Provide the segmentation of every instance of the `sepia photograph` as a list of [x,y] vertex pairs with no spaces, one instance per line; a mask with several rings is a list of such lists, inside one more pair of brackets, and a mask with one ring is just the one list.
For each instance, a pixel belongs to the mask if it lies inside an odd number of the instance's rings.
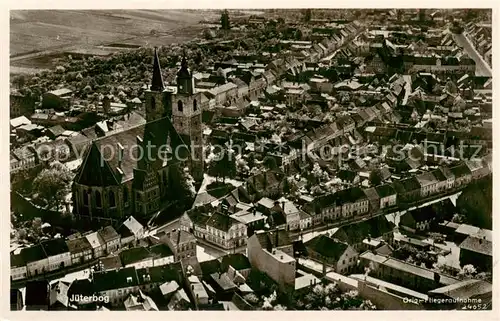
[[9,10],[9,126],[10,194],[10,270],[10,311],[184,311],[493,310],[493,155],[492,9],[373,8],[227,9],[101,9],[89,10]]

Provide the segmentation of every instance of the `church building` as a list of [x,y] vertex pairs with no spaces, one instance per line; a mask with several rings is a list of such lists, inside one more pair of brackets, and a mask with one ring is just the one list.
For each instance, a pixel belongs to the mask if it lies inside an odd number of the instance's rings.
[[166,89],[163,82],[157,50],[155,47],[153,62],[153,72],[151,85],[145,93],[145,103],[146,123],[93,141],[83,156],[83,160],[73,184],[74,213],[80,216],[116,221],[131,215],[146,217],[156,213],[166,201],[171,200],[181,179],[180,173],[187,164],[195,181],[199,182],[203,179],[204,167],[201,110],[198,105],[201,95],[195,92],[194,83],[185,55],[182,60],[181,67],[177,74],[177,87],[175,92]]

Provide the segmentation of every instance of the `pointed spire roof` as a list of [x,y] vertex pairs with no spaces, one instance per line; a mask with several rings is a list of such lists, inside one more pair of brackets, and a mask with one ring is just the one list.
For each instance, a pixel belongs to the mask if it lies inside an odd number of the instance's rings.
[[94,140],[91,145],[81,166],[78,171],[76,177],[75,182],[86,186],[106,186],[117,185],[118,183],[112,171],[109,166],[108,162],[104,160],[100,151]]
[[164,89],[164,85],[162,76],[161,72],[161,68],[158,56],[157,47],[155,47],[154,50],[153,71],[152,80],[150,89],[156,91],[163,91]]
[[190,73],[189,71],[187,59],[186,54],[185,48],[183,51],[181,63],[181,67],[178,72],[177,75],[179,76],[190,77]]

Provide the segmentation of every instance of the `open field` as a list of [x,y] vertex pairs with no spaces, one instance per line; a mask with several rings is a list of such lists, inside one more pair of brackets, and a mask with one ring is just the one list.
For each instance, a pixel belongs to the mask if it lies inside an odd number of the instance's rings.
[[175,42],[180,43],[193,38],[201,31],[200,22],[218,18],[219,12],[212,10],[82,10],[19,10],[11,11],[10,22],[10,46],[11,66],[23,68],[15,69],[21,71],[25,68],[51,68],[51,56],[63,53],[80,52],[84,51],[89,54],[100,54],[127,49],[123,47],[162,45],[167,45]]

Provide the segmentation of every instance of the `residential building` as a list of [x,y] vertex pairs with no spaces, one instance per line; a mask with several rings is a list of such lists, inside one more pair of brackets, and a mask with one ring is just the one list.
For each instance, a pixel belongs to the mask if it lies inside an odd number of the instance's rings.
[[48,280],[37,280],[33,281],[27,281],[25,289],[25,303],[26,311],[48,311],[49,309],[50,300],[49,296],[50,292],[50,286]]
[[155,302],[150,297],[145,295],[140,289],[138,295],[131,293],[129,294],[127,299],[123,303],[126,311],[159,311],[159,310]]
[[26,263],[27,273],[28,277],[36,276],[45,273],[49,271],[49,265],[48,258],[41,244],[37,244],[37,245],[22,249],[20,254]]
[[136,247],[128,249],[121,251],[119,255],[122,265],[126,268],[133,267],[137,269],[149,267],[153,267],[153,256],[150,252],[146,247],[140,246],[141,247]]
[[139,289],[139,282],[136,270],[134,267],[130,267],[117,270],[104,272],[94,273],[92,282],[96,293],[99,295],[109,298],[109,302],[113,305],[120,304],[131,293],[138,293]]
[[366,214],[369,210],[369,201],[362,189],[358,187],[354,187],[338,191],[335,193],[324,196],[321,196],[314,201],[318,210],[322,213],[324,220],[336,220],[341,218],[345,218],[357,215]]
[[367,251],[360,255],[361,264],[369,269],[368,275],[423,293],[425,293],[440,287],[457,283],[459,280],[426,268],[408,263],[389,257],[377,254]]
[[206,226],[207,234],[205,240],[226,250],[238,248],[246,244],[247,230],[246,225],[226,214],[217,211],[206,221]]
[[347,225],[342,226],[333,231],[330,236],[333,238],[350,245],[356,252],[361,253],[369,248],[368,244],[376,241],[379,243],[393,244],[394,236],[393,229],[394,231],[394,224],[390,222],[383,216],[377,216]]
[[293,202],[283,197],[279,199],[278,200],[278,201],[281,205],[281,209],[283,212],[286,218],[287,229],[290,230],[295,230],[299,229],[300,223],[300,211],[295,205]]
[[346,274],[352,271],[357,264],[357,259],[358,253],[350,246],[346,243],[337,240],[323,234],[321,234],[305,243],[308,254],[308,256],[319,262],[326,264],[333,267],[335,272],[343,274]]
[[72,239],[66,241],[71,257],[71,261],[73,265],[80,264],[88,261],[92,259],[94,254],[92,246],[86,237],[80,237]]
[[464,163],[462,163],[462,164],[451,167],[450,170],[454,176],[455,178],[455,187],[459,187],[469,184],[472,179],[472,173],[468,166]]
[[136,242],[143,237],[144,233],[144,229],[142,225],[132,216],[131,216],[121,224],[117,231],[120,235],[120,242],[122,246],[131,243]]
[[396,191],[398,195],[398,199],[404,202],[410,203],[420,199],[422,191],[421,186],[419,182],[415,177],[405,179],[398,181],[393,182],[393,186]]
[[85,237],[88,241],[92,247],[94,258],[98,258],[99,257],[104,256],[106,249],[106,244],[99,234],[98,232],[92,232],[92,233],[85,235]]
[[68,247],[64,239],[60,238],[49,240],[41,242],[43,249],[47,256],[48,262],[48,271],[52,271],[63,268],[68,267],[72,265],[71,255],[69,251]]
[[245,254],[239,253],[234,254],[229,254],[222,257],[221,264],[221,271],[227,272],[231,279],[235,279],[237,275],[241,276],[245,281],[250,274],[251,270],[251,265],[249,260]]
[[416,176],[417,180],[420,185],[421,191],[421,197],[424,198],[437,192],[438,181],[431,172],[426,172]]
[[380,198],[380,209],[382,209],[394,206],[397,204],[397,194],[393,187],[389,184],[385,184],[385,185],[376,186],[375,188]]
[[454,187],[455,183],[455,177],[454,175],[448,167],[444,166],[443,166],[439,168],[446,179],[446,189],[451,189]]
[[196,246],[197,242],[195,237],[191,233],[181,230],[176,230],[169,232],[167,232],[165,236],[160,238],[167,244],[174,254],[175,261],[178,261],[192,257],[196,257]]
[[266,232],[262,231],[257,231],[248,240],[247,248],[248,258],[252,267],[260,271],[265,273],[283,288],[295,285],[296,260],[293,257],[293,247],[286,231],[284,230],[275,230]]
[[98,234],[106,245],[105,248],[106,248],[105,253],[109,254],[114,252],[117,251],[120,246],[120,236],[112,226],[106,226],[98,231]]
[[10,276],[11,280],[16,280],[25,279],[27,276],[27,270],[26,263],[23,258],[24,257],[20,254],[11,254],[10,257]]
[[460,251],[460,265],[463,266],[469,264],[471,264],[481,271],[491,271],[493,266],[493,247],[492,240],[493,242],[492,232],[489,230],[484,230],[482,229],[475,234],[469,236],[459,245]]
[[22,310],[24,306],[22,293],[19,289],[15,289],[11,288],[10,291],[10,311],[20,311]]
[[400,221],[399,226],[403,229],[413,233],[418,232],[426,231],[430,229],[432,223],[437,217],[436,213],[431,206],[425,206],[427,207],[418,208],[407,212],[400,217]]
[[428,292],[429,298],[434,299],[433,302],[439,300],[446,303],[436,304],[433,306],[438,309],[443,309],[443,304],[448,309],[460,310],[467,307],[467,301],[480,301],[482,305],[490,304],[492,300],[492,284],[482,280],[472,279],[468,279],[449,285],[432,290]]

